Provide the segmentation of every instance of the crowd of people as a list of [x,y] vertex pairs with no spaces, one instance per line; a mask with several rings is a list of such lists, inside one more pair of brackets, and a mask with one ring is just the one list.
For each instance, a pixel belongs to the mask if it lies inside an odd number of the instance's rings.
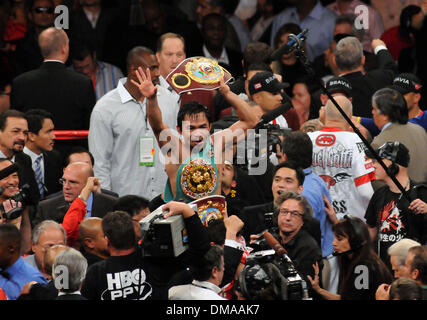
[[[427,117],[425,110],[427,98],[427,0],[286,0],[199,0],[177,1],[142,0],[0,0],[0,300],[423,300],[427,299]],[[194,58],[205,57],[213,66],[231,75],[232,81],[217,77],[214,89],[179,92],[179,82],[170,81],[181,65]],[[154,227],[154,220],[182,226],[179,237]],[[205,199],[215,213],[208,217],[193,201]],[[308,31],[301,41],[283,51],[284,46],[304,30]],[[175,245],[182,240],[182,251],[173,254],[164,249]]]

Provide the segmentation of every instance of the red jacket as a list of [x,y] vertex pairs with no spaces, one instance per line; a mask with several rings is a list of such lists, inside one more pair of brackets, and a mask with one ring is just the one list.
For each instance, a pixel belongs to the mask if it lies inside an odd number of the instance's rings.
[[75,244],[78,238],[79,225],[85,217],[86,213],[86,204],[80,198],[76,198],[72,203],[70,207],[64,217],[62,225],[66,231],[67,239],[67,245],[71,247]]

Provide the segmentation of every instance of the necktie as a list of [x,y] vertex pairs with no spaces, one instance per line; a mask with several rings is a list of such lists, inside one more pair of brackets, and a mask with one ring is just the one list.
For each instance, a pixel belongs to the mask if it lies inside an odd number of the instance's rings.
[[35,161],[36,168],[35,169],[35,174],[36,180],[40,194],[41,198],[43,198],[44,192],[44,188],[43,177],[41,167],[41,163],[42,155],[41,155],[37,157]]

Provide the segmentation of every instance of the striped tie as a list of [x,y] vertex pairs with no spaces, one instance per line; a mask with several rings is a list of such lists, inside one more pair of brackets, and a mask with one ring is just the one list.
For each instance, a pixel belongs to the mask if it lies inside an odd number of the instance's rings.
[[38,186],[40,194],[40,197],[43,198],[44,192],[43,175],[42,176],[41,164],[40,164],[42,157],[42,155],[41,155],[37,157],[35,161],[36,167],[35,172],[35,176]]

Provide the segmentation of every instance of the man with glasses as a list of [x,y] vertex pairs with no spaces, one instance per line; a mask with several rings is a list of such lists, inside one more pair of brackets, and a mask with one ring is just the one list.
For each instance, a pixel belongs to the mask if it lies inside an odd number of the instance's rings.
[[18,43],[14,56],[15,71],[17,75],[40,67],[43,61],[43,57],[37,40],[41,32],[49,27],[54,26],[54,21],[55,17],[54,10],[55,6],[53,0],[29,0],[27,6],[28,30],[24,38]]
[[62,185],[62,194],[55,197],[40,202],[38,207],[36,216],[33,223],[35,225],[47,219],[53,220],[59,223],[62,223],[65,215],[72,203],[78,198],[78,201],[85,210],[86,217],[96,216],[102,218],[109,210],[110,212],[117,198],[100,193],[100,188],[95,188],[97,185],[90,188],[85,188],[90,180],[94,181],[93,174],[93,169],[89,164],[81,162],[76,162],[70,164],[65,168],[60,182]]

